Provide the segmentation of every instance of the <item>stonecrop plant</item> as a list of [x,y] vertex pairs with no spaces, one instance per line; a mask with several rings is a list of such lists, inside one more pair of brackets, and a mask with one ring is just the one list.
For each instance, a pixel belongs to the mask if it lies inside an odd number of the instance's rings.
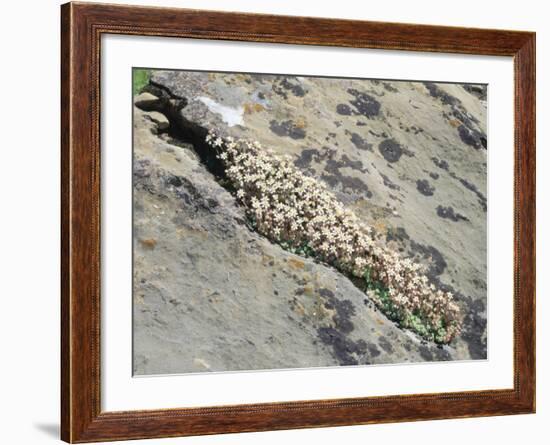
[[319,181],[304,174],[292,164],[290,157],[281,158],[255,141],[221,137],[210,130],[205,141],[215,150],[216,156],[222,163],[227,177],[240,204],[244,206],[248,217],[256,231],[289,251],[314,258],[335,268],[359,284],[371,301],[389,318],[427,340],[446,345],[461,331],[461,311],[452,294],[438,289],[431,283],[426,275],[424,266],[402,256],[397,252],[378,240],[374,231],[347,208]]

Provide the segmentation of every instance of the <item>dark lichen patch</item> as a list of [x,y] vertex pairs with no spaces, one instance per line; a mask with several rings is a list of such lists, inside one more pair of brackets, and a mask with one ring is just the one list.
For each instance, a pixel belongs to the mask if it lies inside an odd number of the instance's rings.
[[351,137],[350,139],[353,144],[356,147],[360,150],[369,151],[373,152],[372,145],[373,144],[370,144],[362,137],[357,133],[353,132],[355,133],[351,133]]
[[285,136],[289,137],[293,139],[301,139],[305,138],[306,134],[305,130],[299,126],[298,126],[291,120],[281,122],[277,122],[275,119],[270,122],[270,128],[272,132],[281,137]]
[[487,101],[487,85],[481,85],[466,84],[462,85],[463,89],[474,96],[483,101]]
[[421,356],[425,361],[433,361],[433,355],[430,349],[430,348],[425,345],[420,345],[418,349]]
[[348,116],[350,116],[352,113],[352,109],[346,104],[338,104],[336,108],[336,112],[341,115]]
[[477,196],[479,204],[486,213],[487,210],[487,199],[484,194],[480,192],[478,188],[472,183],[465,179],[458,176],[453,172],[450,172],[450,176],[457,180],[466,188],[471,191]]
[[384,336],[380,336],[378,340],[378,343],[381,348],[386,352],[390,354],[394,352],[393,348],[390,342]]
[[367,349],[368,353],[371,358],[374,358],[380,355],[381,353],[376,344],[372,343],[367,343]]
[[[485,301],[481,300],[476,300],[472,302],[471,306],[472,310],[478,313],[482,313],[486,311],[486,306]],[[486,283],[483,283],[479,280],[474,280],[472,281],[477,281],[477,285],[484,291],[486,291]]]
[[469,128],[464,125],[460,125],[458,128],[459,137],[464,143],[476,149],[487,148],[487,142],[486,135],[477,130],[473,128]]
[[387,139],[388,138],[388,134],[385,132],[377,133],[370,129],[367,131],[372,135],[379,138],[383,138]]
[[[458,176],[457,174],[449,170],[449,166],[446,160],[440,160],[436,157],[432,157],[432,160],[436,166],[448,172],[451,177],[458,180],[461,184],[469,190],[476,194],[479,202],[484,211],[488,210],[487,209],[487,198],[478,190],[476,186],[467,180]],[[431,173],[430,176],[433,177]]]
[[439,174],[435,172],[430,172],[429,175],[432,179],[436,180],[439,179]]
[[460,100],[444,91],[435,84],[428,82],[424,84],[432,97],[439,99],[444,104],[450,106],[451,110],[451,115],[445,112],[442,114],[453,126],[457,127],[459,137],[465,144],[476,149],[487,148],[487,139],[486,135],[479,127],[479,120],[467,112]]
[[409,127],[399,123],[399,128],[404,131],[408,133],[413,132],[415,135],[419,135],[417,134],[421,133],[425,131],[421,128],[415,126],[411,126]]
[[436,210],[438,216],[444,219],[448,219],[455,222],[462,221],[469,221],[469,219],[463,215],[459,213],[456,213],[452,207],[451,206],[445,207],[439,205]]
[[467,344],[470,355],[472,359],[487,359],[487,340],[486,335],[487,319],[484,317],[476,310],[472,297],[466,297],[461,294],[456,294],[458,299],[459,298],[466,303],[467,312],[463,320],[463,327],[461,337]]
[[344,192],[345,191],[351,191],[351,192],[365,195],[368,199],[372,197],[372,193],[369,189],[367,185],[360,179],[356,177],[351,177],[342,175],[338,170],[336,174],[327,174],[323,173],[320,178],[333,188],[336,188],[340,184]]
[[151,161],[148,159],[139,159],[135,158],[133,164],[133,173],[134,179],[143,179],[150,178],[151,174]]
[[359,363],[359,358],[367,352],[367,343],[362,340],[355,341],[347,337],[354,330],[354,326],[350,318],[355,315],[355,308],[350,300],[339,300],[330,289],[320,288],[319,295],[325,300],[324,305],[326,309],[334,311],[335,313],[332,318],[335,327],[324,326],[318,329],[317,332],[319,337],[324,344],[332,346],[334,355],[341,365],[355,365]]
[[333,188],[341,187],[343,191],[355,193],[371,198],[372,194],[367,185],[358,177],[348,176],[343,174],[339,169],[346,168],[358,171],[362,173],[369,173],[360,160],[353,160],[344,154],[339,159],[335,159],[337,150],[324,146],[322,151],[314,149],[305,149],[294,162],[295,165],[309,173],[313,172],[311,165],[313,161],[320,164],[324,163],[324,171],[320,178]]
[[460,100],[444,91],[435,84],[430,82],[425,82],[424,85],[428,90],[431,96],[440,100],[443,104],[448,105],[456,106],[461,104]]
[[452,357],[448,350],[441,346],[438,346],[433,352],[435,356],[435,359],[439,361],[451,361]]
[[368,170],[367,169],[363,167],[363,163],[359,160],[352,160],[345,154],[343,154],[338,163],[338,164],[337,168],[341,168],[344,167],[364,173],[368,172]]
[[404,201],[395,195],[394,195],[390,193],[389,192],[388,197],[391,199],[395,201],[399,201],[401,203],[405,202]]
[[403,153],[403,148],[398,142],[393,139],[386,139],[380,143],[378,147],[380,152],[386,161],[393,163],[399,161],[399,160]]
[[295,97],[303,97],[307,92],[299,83],[295,78],[285,77],[277,81],[273,82],[272,86],[272,90],[277,94],[285,99],[288,99],[288,92],[292,93]]
[[387,242],[396,240],[397,241],[403,242],[410,239],[410,237],[406,231],[406,229],[402,227],[396,227],[394,228],[390,228],[386,233],[386,240]]
[[198,209],[202,209],[213,212],[219,204],[214,198],[204,198],[190,180],[182,176],[178,176],[167,173],[164,179],[166,187],[174,192],[176,196],[184,202],[188,206],[192,206]]
[[417,254],[423,259],[428,262],[428,268],[427,275],[430,279],[434,280],[444,272],[447,267],[447,263],[439,250],[433,246],[420,244],[413,240],[410,240],[410,251],[413,255]]
[[449,169],[449,165],[447,161],[445,160],[441,160],[436,157],[433,157],[431,158],[433,162],[438,168],[448,171]]
[[[487,290],[487,286],[485,282],[482,280],[475,278],[474,277],[471,281],[477,289],[485,292]],[[485,309],[485,305],[483,301],[479,300],[479,304],[480,302],[483,306],[483,308],[479,310],[484,311]]]
[[326,309],[333,310],[336,312],[333,319],[336,329],[347,334],[354,330],[354,326],[350,318],[355,315],[355,308],[350,300],[339,300],[330,289],[322,288],[319,291],[319,295],[325,299],[324,305]]
[[321,341],[326,345],[332,347],[334,357],[338,360],[339,364],[344,366],[349,365],[359,365],[359,358],[367,352],[367,343],[363,340],[354,341],[350,339],[343,333],[332,327],[322,327],[317,329],[317,333]]
[[384,174],[380,172],[379,171],[379,175],[382,177],[384,186],[385,186],[393,190],[400,190],[400,186],[392,182],[389,178],[389,177]]
[[435,189],[429,182],[430,181],[423,179],[425,180],[417,180],[416,184],[417,188],[417,189],[422,195],[427,196],[433,196]]
[[382,84],[385,90],[389,92],[396,93],[397,93],[400,91],[391,84],[387,82],[383,82]]
[[355,114],[359,114],[364,116],[368,118],[372,118],[378,116],[380,112],[381,105],[376,99],[369,95],[365,93],[352,88],[351,88],[346,91],[350,94],[356,98],[349,103],[354,106],[356,111]]
[[307,92],[298,82],[295,78],[294,82],[290,82],[290,78],[285,78],[281,81],[280,85],[284,88],[292,92],[293,95],[297,97],[304,97]]
[[369,171],[363,165],[361,161],[354,161],[348,158],[347,155],[343,155],[339,160],[334,159],[334,155],[336,154],[336,150],[329,149],[328,147],[324,147],[326,152],[318,155],[315,159],[318,162],[325,160],[324,174],[322,172],[321,179],[335,189],[339,184],[344,192],[350,192],[360,194],[370,198],[372,197],[372,193],[367,185],[358,177],[345,175],[339,170],[342,168],[348,168],[365,173]]
[[304,149],[300,154],[296,160],[294,161],[294,165],[300,168],[306,168],[310,166],[312,161],[313,161],[314,157],[318,157],[320,153],[318,150],[314,149]]

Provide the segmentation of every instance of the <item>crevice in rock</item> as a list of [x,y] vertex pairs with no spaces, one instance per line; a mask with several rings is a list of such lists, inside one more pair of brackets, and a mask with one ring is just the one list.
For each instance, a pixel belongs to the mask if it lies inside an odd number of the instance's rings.
[[157,97],[159,99],[145,108],[144,111],[157,111],[164,114],[171,123],[167,132],[170,137],[180,142],[188,143],[192,145],[196,153],[209,172],[220,179],[226,179],[225,172],[222,162],[216,158],[215,154],[205,139],[208,133],[208,129],[200,125],[185,118],[181,111],[188,103],[187,99],[174,94],[167,88],[152,81],[143,89]]

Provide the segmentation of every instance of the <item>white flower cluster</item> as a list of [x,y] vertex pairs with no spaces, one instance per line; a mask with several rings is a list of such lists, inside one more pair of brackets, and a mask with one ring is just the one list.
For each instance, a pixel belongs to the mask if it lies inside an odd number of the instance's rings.
[[226,175],[235,189],[237,199],[246,209],[258,232],[274,241],[301,253],[309,254],[334,267],[356,280],[361,279],[367,294],[381,310],[404,327],[413,330],[422,337],[441,343],[449,343],[460,331],[460,310],[451,293],[439,290],[430,284],[423,267],[377,241],[371,228],[359,220],[355,214],[340,203],[324,184],[304,174],[292,164],[289,156],[283,159],[275,156],[271,150],[264,149],[259,142],[223,138],[210,131],[205,141],[216,150],[216,156],[223,164]]

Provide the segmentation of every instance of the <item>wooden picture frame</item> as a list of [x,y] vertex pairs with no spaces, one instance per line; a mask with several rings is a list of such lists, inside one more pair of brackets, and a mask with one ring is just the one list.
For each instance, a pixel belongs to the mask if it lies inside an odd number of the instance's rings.
[[[70,443],[316,427],[529,413],[535,412],[535,33],[525,32],[282,16],[68,2],[61,7],[61,86],[62,205],[61,284],[61,438]],[[196,408],[119,412],[102,412],[100,401],[100,336],[100,181],[100,39],[103,34],[116,34],[244,41],[486,55],[514,57],[515,92],[514,337],[514,389],[290,402]]]

